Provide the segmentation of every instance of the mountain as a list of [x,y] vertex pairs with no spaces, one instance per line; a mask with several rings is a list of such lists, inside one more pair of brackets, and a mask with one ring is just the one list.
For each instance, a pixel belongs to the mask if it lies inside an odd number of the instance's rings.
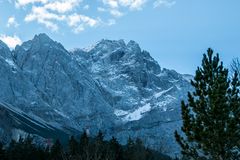
[[178,129],[181,123],[180,112],[180,101],[186,99],[187,92],[192,89],[191,88],[189,83],[190,75],[182,75],[173,70],[161,69],[159,65],[150,55],[147,51],[142,51],[137,43],[133,41],[128,42],[127,44],[122,40],[116,41],[102,40],[89,50],[83,50],[79,49],[72,52],[73,56],[80,64],[85,66],[91,74],[94,80],[97,81],[106,94],[103,95],[105,99],[114,109],[114,113],[118,118],[121,123],[113,127],[113,134],[123,141],[126,140],[126,136],[140,137],[151,147],[156,148],[160,145],[169,146],[163,149],[166,152],[172,153],[172,148],[176,148],[176,146],[173,134],[174,130]]
[[[74,60],[66,49],[60,44],[52,40],[46,34],[39,34],[41,35],[35,36],[33,40],[26,42],[16,48],[14,52],[14,59],[16,63],[36,89],[41,99],[51,110],[44,111],[38,116],[43,117],[48,121],[66,126],[70,126],[77,129],[81,129],[86,127],[87,124],[89,127],[98,129],[104,126],[109,126],[113,125],[112,122],[107,121],[103,121],[103,118],[114,119],[111,113],[112,109],[110,105],[103,100],[101,91],[95,81],[91,77],[91,75],[87,72],[85,68]],[[33,107],[35,114],[39,114],[39,104],[32,101],[35,107]]]
[[[161,146],[165,146],[160,148],[164,152],[173,155],[178,149],[173,136],[173,131],[179,128],[181,123],[180,112],[180,101],[186,99],[187,91],[191,90],[189,79],[191,79],[191,75],[182,75],[173,70],[163,69],[158,64],[150,55],[147,51],[143,51],[136,42],[130,40],[127,44],[122,40],[117,41],[107,40],[102,40],[87,49],[76,49],[73,51],[68,51],[59,43],[52,40],[45,34],[39,34],[32,39],[17,47],[12,51],[2,42],[0,42],[0,85],[0,114],[4,115],[9,112],[16,111],[14,116],[8,116],[8,120],[6,123],[18,123],[15,117],[21,117],[20,125],[8,125],[12,127],[6,127],[5,123],[0,123],[0,135],[14,135],[15,132],[20,130],[25,133],[30,129],[22,126],[31,126],[35,132],[29,132],[47,139],[48,128],[54,128],[55,135],[50,136],[49,138],[64,134],[68,135],[72,134],[76,134],[86,128],[91,134],[95,134],[99,130],[104,131],[107,139],[115,135],[122,143],[126,143],[127,137],[140,137],[150,147],[157,149]],[[39,129],[32,125],[33,120],[39,126],[48,126]]]

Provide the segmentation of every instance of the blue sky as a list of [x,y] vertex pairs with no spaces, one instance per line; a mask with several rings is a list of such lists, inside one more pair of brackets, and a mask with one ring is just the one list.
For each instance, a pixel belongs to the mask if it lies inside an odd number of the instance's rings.
[[188,73],[193,74],[197,66],[201,64],[202,54],[210,47],[219,53],[226,66],[228,66],[232,58],[236,57],[240,57],[240,0],[234,0],[229,1],[225,0],[0,0],[0,38],[13,48],[16,44],[20,44],[25,41],[33,38],[34,35],[42,32],[46,33],[53,39],[62,43],[68,49],[86,47],[102,39],[114,39],[112,40],[124,39],[125,41],[134,40],[139,43],[142,49],[149,51],[152,56],[158,61],[161,67],[173,69],[181,73]]

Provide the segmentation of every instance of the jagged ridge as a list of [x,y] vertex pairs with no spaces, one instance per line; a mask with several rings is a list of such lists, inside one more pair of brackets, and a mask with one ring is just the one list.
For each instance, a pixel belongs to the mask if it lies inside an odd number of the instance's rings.
[[186,98],[186,92],[191,89],[188,80],[185,75],[182,75],[172,70],[165,69],[161,69],[157,62],[153,59],[147,51],[142,51],[138,44],[132,40],[126,44],[123,40],[116,41],[106,40],[102,40],[89,49],[77,49],[71,52],[67,51],[61,44],[52,40],[45,34],[40,34],[35,36],[32,40],[25,42],[20,46],[18,46],[11,52],[3,42],[0,43],[0,57],[1,65],[0,72],[2,76],[0,79],[0,102],[9,104],[21,110],[30,117],[40,117],[48,124],[64,131],[66,127],[73,128],[77,130],[88,129],[94,134],[100,129],[106,132],[107,137],[114,135],[124,143],[128,136],[139,137],[143,138],[146,143],[152,147],[157,147],[159,141],[155,141],[164,137],[169,144],[174,142],[172,135],[173,130],[177,129],[180,123],[180,109],[179,104],[181,100]]

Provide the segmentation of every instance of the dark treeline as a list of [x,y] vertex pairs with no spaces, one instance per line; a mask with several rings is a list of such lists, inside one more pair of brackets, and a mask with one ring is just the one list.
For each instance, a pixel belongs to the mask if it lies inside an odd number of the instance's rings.
[[118,142],[116,138],[112,137],[112,139],[108,141],[104,140],[103,132],[99,132],[97,136],[90,138],[85,132],[78,138],[72,137],[69,139],[68,146],[63,147],[63,146],[59,140],[56,140],[54,144],[50,146],[52,147],[46,146],[48,147],[39,146],[33,143],[33,139],[29,135],[26,139],[21,138],[17,141],[12,140],[9,146],[5,147],[0,143],[0,160],[167,160],[171,158],[163,155],[158,152],[145,147],[143,143],[140,139],[132,140],[134,139],[129,138],[127,144],[123,146]]

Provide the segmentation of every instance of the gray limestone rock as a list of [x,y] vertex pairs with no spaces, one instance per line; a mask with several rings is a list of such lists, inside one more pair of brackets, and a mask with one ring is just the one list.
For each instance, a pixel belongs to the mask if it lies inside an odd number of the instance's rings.
[[[162,69],[157,62],[150,55],[147,51],[143,51],[136,42],[131,41],[126,44],[123,40],[116,41],[112,40],[102,40],[90,48],[86,49],[76,49],[73,51],[68,51],[59,43],[52,40],[45,34],[39,34],[32,39],[17,47],[12,51],[2,42],[0,42],[0,103],[10,105],[36,121],[44,121],[44,124],[49,125],[69,134],[73,134],[73,132],[69,132],[70,128],[75,131],[81,131],[88,128],[93,135],[100,129],[105,132],[107,139],[114,135],[119,138],[123,144],[129,136],[142,138],[148,146],[158,149],[162,144],[169,147],[162,152],[170,154],[177,153],[178,149],[173,136],[174,130],[179,129],[181,124],[180,109],[180,101],[185,100],[187,91],[192,89],[189,82],[191,75],[182,75],[173,70]],[[4,128],[4,123],[0,123],[0,134],[5,135]]]

